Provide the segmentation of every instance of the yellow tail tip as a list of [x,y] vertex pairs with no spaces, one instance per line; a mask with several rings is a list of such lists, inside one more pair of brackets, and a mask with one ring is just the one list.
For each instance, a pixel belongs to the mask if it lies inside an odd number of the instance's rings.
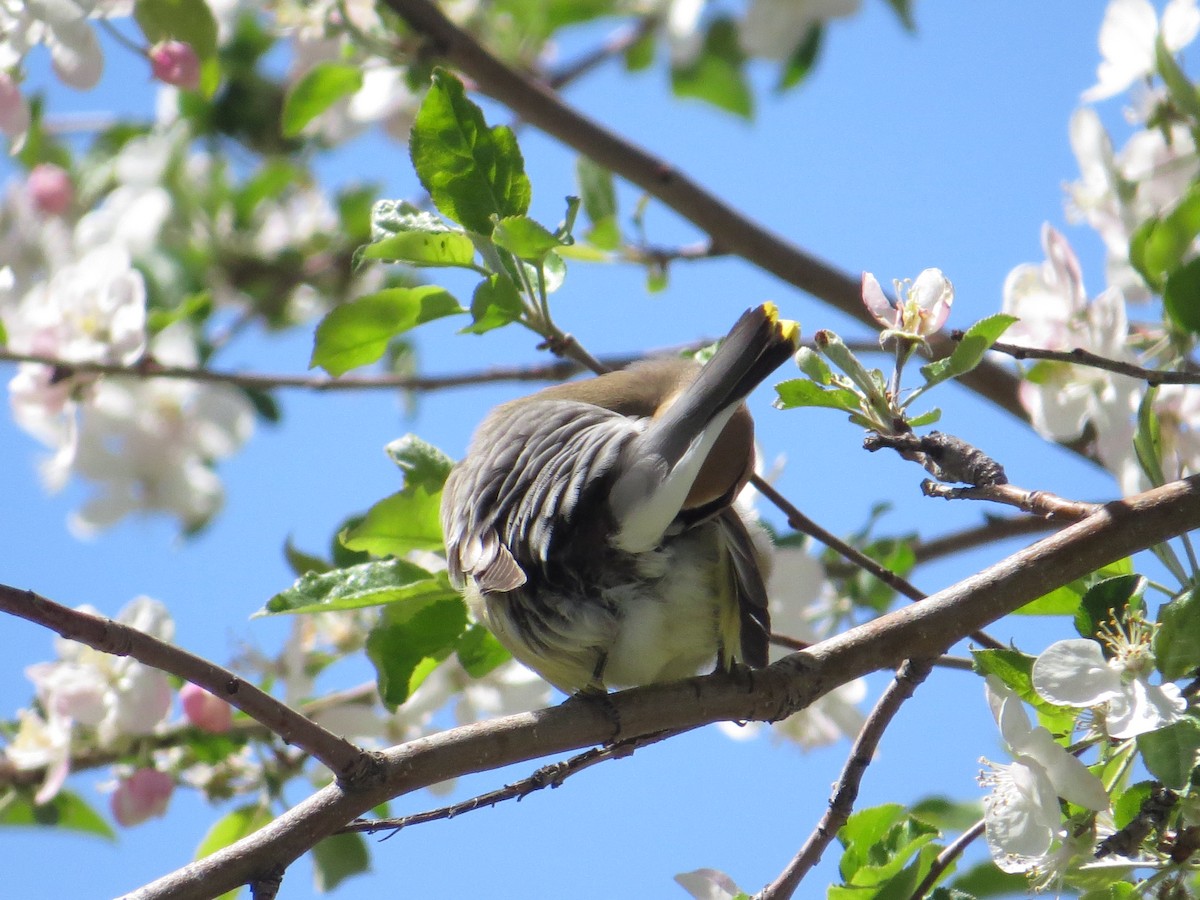
[[800,341],[800,325],[796,320],[780,319],[778,306],[774,303],[769,301],[763,303],[761,308],[771,324],[777,328],[780,336],[798,348]]

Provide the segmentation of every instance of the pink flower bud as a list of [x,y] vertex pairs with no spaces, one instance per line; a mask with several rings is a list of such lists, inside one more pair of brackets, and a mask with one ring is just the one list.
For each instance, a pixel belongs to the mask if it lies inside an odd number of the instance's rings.
[[180,698],[185,716],[190,723],[204,731],[212,733],[224,733],[231,727],[233,711],[228,703],[195,684],[186,683],[180,691]]
[[41,163],[33,168],[27,179],[27,190],[34,206],[42,214],[54,216],[61,215],[69,210],[74,198],[74,188],[69,174],[63,168],[51,163]]
[[174,785],[172,777],[166,773],[150,768],[137,769],[132,775],[121,780],[111,799],[111,811],[117,822],[123,826],[129,827],[165,813]]
[[189,44],[178,41],[166,41],[151,48],[149,55],[153,76],[162,82],[188,90],[195,90],[199,87],[200,77],[200,62],[196,54]]

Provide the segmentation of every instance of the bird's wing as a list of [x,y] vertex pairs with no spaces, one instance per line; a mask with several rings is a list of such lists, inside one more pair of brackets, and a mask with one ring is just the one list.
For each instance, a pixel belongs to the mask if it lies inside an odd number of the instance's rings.
[[757,668],[767,666],[770,634],[770,618],[768,608],[768,597],[758,551],[745,523],[735,508],[731,506],[722,510],[717,518],[723,541],[728,553],[740,628],[741,662]]
[[571,524],[584,488],[604,485],[624,446],[645,427],[641,422],[593,405],[569,400],[544,399],[512,403],[495,411],[481,426],[465,459],[452,472],[445,485],[442,504],[442,521],[451,580],[460,587],[470,575],[484,592],[512,590],[524,583],[528,574],[523,567],[546,563],[555,542]]

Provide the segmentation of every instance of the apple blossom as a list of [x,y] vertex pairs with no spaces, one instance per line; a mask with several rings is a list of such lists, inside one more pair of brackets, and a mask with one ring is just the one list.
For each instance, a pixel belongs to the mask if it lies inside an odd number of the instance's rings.
[[1033,871],[1046,864],[1056,839],[1061,841],[1066,835],[1059,804],[1059,796],[1090,811],[1108,808],[1109,799],[1101,781],[1078,760],[1055,742],[1047,728],[1032,726],[1018,696],[993,676],[988,676],[985,688],[987,700],[1014,762],[1007,764],[998,764],[983,760],[988,770],[980,774],[979,783],[992,791],[984,800],[986,837],[993,860],[1002,871],[1017,873]]
[[34,710],[23,709],[17,712],[18,726],[16,734],[4,749],[4,755],[16,768],[28,770],[44,769],[45,773],[42,783],[34,796],[34,802],[40,805],[50,802],[62,788],[70,771],[71,722],[56,715],[46,719]]
[[862,295],[865,306],[884,328],[880,340],[882,344],[890,338],[896,336],[923,343],[924,338],[938,331],[948,318],[953,300],[953,286],[939,268],[927,268],[920,273],[915,281],[897,279],[893,281],[897,299],[895,304],[886,296],[874,275],[868,272],[862,273]]
[[[1008,337],[1015,343],[1059,351],[1080,348],[1114,360],[1128,359],[1125,303],[1120,291],[1112,287],[1088,302],[1078,261],[1066,238],[1048,224],[1042,228],[1042,243],[1047,258],[1042,264],[1020,264],[1006,276],[1002,311],[1019,318],[1008,330]],[[1035,376],[1021,383],[1018,394],[1036,431],[1058,442],[1078,439],[1090,421],[1096,428],[1098,456],[1109,470],[1120,476],[1124,490],[1136,489],[1130,480],[1135,462],[1132,454],[1133,416],[1142,393],[1141,382],[1094,368],[1067,363],[1040,363]]]
[[1150,76],[1156,70],[1156,42],[1160,36],[1168,52],[1177,52],[1192,41],[1200,28],[1200,15],[1195,0],[1169,0],[1160,21],[1150,0],[1110,0],[1101,27],[1099,43],[1103,58],[1098,68],[1097,83],[1082,94],[1085,103],[1116,96],[1140,79]]
[[1094,709],[1099,715],[1099,721],[1108,737],[1121,740],[1156,730],[1182,719],[1188,704],[1176,684],[1151,685],[1148,679],[1155,669],[1151,644],[1154,627],[1136,614],[1121,624],[1110,623],[1100,634],[1110,654],[1107,658],[1099,641],[1081,638],[1057,641],[1039,655],[1033,666],[1033,685],[1038,694],[1050,702],[1066,706]]
[[151,818],[160,817],[165,813],[174,787],[174,779],[166,773],[150,768],[140,768],[120,781],[110,800],[111,811],[117,822],[123,826],[128,827],[139,824]]

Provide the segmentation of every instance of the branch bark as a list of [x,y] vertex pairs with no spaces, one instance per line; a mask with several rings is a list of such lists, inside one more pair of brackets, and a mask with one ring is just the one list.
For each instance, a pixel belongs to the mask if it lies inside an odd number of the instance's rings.
[[[379,803],[449,778],[616,740],[730,720],[774,721],[792,714],[843,683],[882,668],[896,668],[904,659],[939,656],[960,639],[1054,588],[1113,561],[1200,526],[1200,475],[1109,504],[1093,515],[932,596],[794,654],[765,669],[729,676],[720,674],[634,689],[609,696],[605,705],[574,699],[557,707],[453,729],[383,751],[376,778],[323,788],[253,835],[128,894],[126,900],[205,900],[284,868],[321,840]],[[621,724],[614,739],[613,720]]]

